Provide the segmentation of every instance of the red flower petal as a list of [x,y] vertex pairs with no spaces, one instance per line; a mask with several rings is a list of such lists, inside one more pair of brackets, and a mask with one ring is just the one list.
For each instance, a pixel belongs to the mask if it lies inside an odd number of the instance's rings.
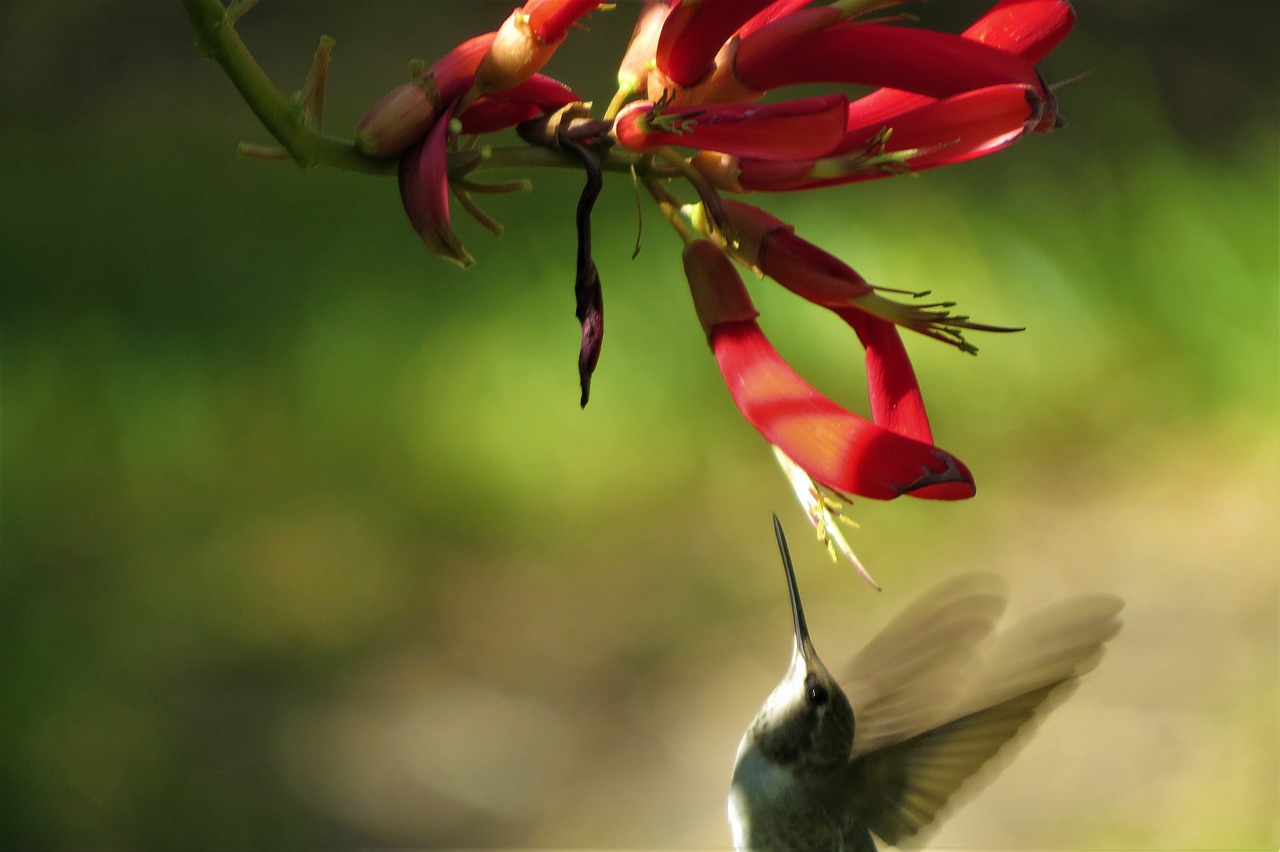
[[796,61],[795,46],[805,38],[827,28],[841,24],[846,18],[840,9],[829,6],[819,6],[813,8],[793,10],[790,14],[772,15],[773,9],[767,9],[745,24],[739,34],[741,38],[735,59],[735,71],[748,77],[757,78],[764,76],[772,65]]
[[634,150],[651,150],[670,145],[711,150],[766,159],[819,157],[833,150],[843,138],[848,102],[844,94],[832,95],[768,104],[713,104],[697,106],[659,108],[649,102],[636,102],[623,109],[616,119],[614,131],[619,143]]
[[691,86],[697,83],[712,70],[716,55],[729,37],[742,25],[774,0],[677,0],[665,22],[658,44],[655,58],[657,67],[673,81],[682,86]]
[[[1032,63],[1037,62],[1062,40],[1074,25],[1074,12],[1067,0],[1003,0],[963,33],[963,37],[1015,54]],[[849,126],[885,124],[895,115],[931,103],[930,97],[896,89],[882,88],[850,104]],[[1035,130],[1045,130],[1054,123],[1053,109],[1047,109]],[[1041,95],[1050,94],[1040,85]]]
[[[897,116],[887,125],[892,131],[885,145],[885,151],[920,150],[926,152],[912,158],[908,163],[913,170],[957,162],[986,154],[1007,146],[1026,132],[1040,117],[1042,105],[1035,90],[1019,85],[1004,85],[971,91],[949,98],[931,102]],[[879,122],[850,128],[839,150],[845,152],[865,148],[886,126]]]
[[811,302],[830,307],[847,306],[857,299],[873,292],[873,288],[857,272],[834,256],[815,245],[795,235],[793,229],[775,231],[765,239],[760,249],[759,266],[764,273],[791,291]]
[[[884,86],[936,97],[946,97],[974,89],[1013,82],[1038,88],[1041,80],[1030,62],[1015,55],[960,36],[926,30],[875,24],[842,24],[815,31],[805,31],[778,44],[766,28],[739,44],[735,67],[739,79],[747,86],[760,90],[789,85],[823,82]],[[789,24],[786,18],[770,27]]]
[[1050,52],[1071,30],[1075,21],[1075,14],[1068,0],[1002,0],[986,14],[963,32],[964,37],[1016,54],[1034,64]]

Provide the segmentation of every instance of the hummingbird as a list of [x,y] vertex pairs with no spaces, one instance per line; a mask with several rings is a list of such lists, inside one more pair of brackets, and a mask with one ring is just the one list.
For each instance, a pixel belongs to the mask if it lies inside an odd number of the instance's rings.
[[792,562],[780,523],[774,515],[774,528],[789,591],[795,644],[789,669],[749,724],[737,752],[728,801],[728,813],[735,849],[877,851],[873,835],[891,846],[913,838],[916,844],[958,789],[996,756],[1009,757],[1020,730],[1024,732],[1071,693],[1080,676],[1098,664],[1105,643],[1118,632],[1122,600],[1105,594],[1079,595],[1048,607],[994,636],[993,631],[1005,607],[1004,583],[994,574],[968,574],[945,582],[902,611],[855,656],[846,678],[847,693],[819,659],[809,636]]

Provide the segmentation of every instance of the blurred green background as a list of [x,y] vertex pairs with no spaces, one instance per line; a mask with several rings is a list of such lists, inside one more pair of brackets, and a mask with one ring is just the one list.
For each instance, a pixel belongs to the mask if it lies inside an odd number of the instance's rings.
[[[646,204],[641,256],[631,261],[637,206],[628,180],[611,179],[595,215],[609,331],[589,408],[577,409],[572,217],[580,176],[537,173],[533,195],[485,200],[508,233],[499,241],[460,214],[460,232],[480,264],[464,273],[428,255],[404,219],[393,180],[235,159],[237,140],[269,141],[217,67],[199,56],[179,2],[18,3],[0,9],[0,280],[3,286],[0,848],[245,849],[375,846],[722,847],[729,842],[723,802],[738,737],[787,664],[790,625],[768,514],[777,511],[790,534],[817,648],[834,668],[917,590],[959,570],[992,569],[1009,576],[1016,612],[1077,591],[1110,590],[1127,598],[1126,626],[1101,666],[997,781],[945,824],[938,847],[1068,849],[1271,849],[1277,847],[1280,450],[1278,440],[1277,8],[1266,3],[1226,12],[1192,0],[1080,1],[1078,30],[1042,66],[1050,81],[1090,73],[1060,93],[1069,128],[980,161],[909,178],[758,201],[880,284],[953,297],[979,320],[1028,327],[1023,334],[980,338],[976,360],[922,339],[910,340],[940,442],[975,470],[980,496],[963,504],[857,501],[852,544],[885,588],[877,595],[815,545],[765,445],[731,407],[690,306],[675,238]],[[502,21],[509,2],[269,2],[245,17],[239,30],[279,85],[298,87],[320,33],[336,36],[326,126],[344,133],[408,67]],[[776,288],[755,288],[767,332],[804,375],[848,404],[862,407],[860,353],[848,329]],[[597,102],[607,101],[634,7],[626,2],[572,37],[548,69]],[[943,0],[913,9],[929,24],[957,30],[986,4]]]

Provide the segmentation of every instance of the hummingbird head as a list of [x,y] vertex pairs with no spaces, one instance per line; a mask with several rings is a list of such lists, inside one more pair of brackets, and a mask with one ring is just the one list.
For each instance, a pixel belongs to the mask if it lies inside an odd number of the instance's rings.
[[742,747],[756,749],[760,757],[778,766],[815,767],[839,766],[847,762],[852,748],[854,721],[852,710],[846,695],[818,657],[810,639],[789,551],[780,524],[774,517],[775,529],[789,590],[793,618],[794,646],[791,664],[786,674],[764,703],[748,730]]

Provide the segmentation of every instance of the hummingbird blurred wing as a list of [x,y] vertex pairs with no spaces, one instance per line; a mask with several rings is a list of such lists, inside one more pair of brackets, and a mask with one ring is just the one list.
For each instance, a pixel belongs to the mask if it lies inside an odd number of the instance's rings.
[[946,581],[919,598],[888,623],[852,661],[843,683],[855,716],[854,758],[924,732],[955,715],[945,716],[973,676],[979,649],[1005,608],[1005,583],[995,574],[968,574]]
[[1102,645],[1120,629],[1116,617],[1123,604],[1114,597],[1098,595],[1074,598],[1033,615],[1001,635],[980,677],[961,697],[953,712],[960,716],[931,730],[850,760],[846,790],[869,828],[885,842],[896,845],[931,823],[960,787],[981,770],[986,781],[1000,768],[989,761],[1004,749],[1003,758],[1011,757],[1014,750],[1005,748],[1027,724],[1036,722],[1074,690],[1080,675],[1093,668],[1102,654]]
[[1118,597],[1094,594],[1078,596],[1048,607],[1023,619],[1007,630],[1001,632],[982,665],[981,673],[961,697],[956,710],[960,714],[976,711],[1046,685],[1082,675],[1094,668],[1102,656],[1104,643],[1119,632],[1120,623],[1117,617],[1124,604]]

